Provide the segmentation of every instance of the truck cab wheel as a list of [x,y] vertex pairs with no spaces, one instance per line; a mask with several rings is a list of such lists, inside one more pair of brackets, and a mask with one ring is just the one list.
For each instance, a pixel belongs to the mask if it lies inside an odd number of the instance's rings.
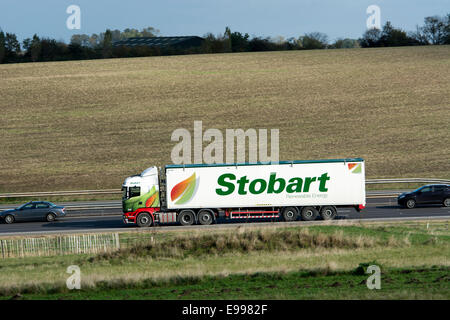
[[179,213],[178,220],[180,223],[180,224],[185,226],[188,225],[193,225],[195,221],[195,215],[193,211],[191,210],[183,210]]
[[153,221],[151,215],[146,212],[139,214],[136,220],[136,222],[139,227],[149,227],[151,226]]
[[198,220],[201,225],[208,225],[212,224],[214,220],[214,216],[212,212],[209,210],[201,210],[198,214]]
[[336,217],[337,213],[337,211],[335,207],[333,206],[323,206],[320,211],[320,215],[323,220],[332,220]]
[[282,214],[284,221],[294,221],[298,219],[298,210],[294,207],[287,207],[283,209]]
[[301,214],[302,220],[308,221],[312,221],[316,219],[318,215],[318,211],[316,208],[309,206],[302,208]]

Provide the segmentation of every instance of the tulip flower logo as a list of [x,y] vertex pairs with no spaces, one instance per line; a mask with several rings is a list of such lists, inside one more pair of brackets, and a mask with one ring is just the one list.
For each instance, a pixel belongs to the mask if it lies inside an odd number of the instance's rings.
[[348,169],[352,171],[352,173],[361,173],[362,171],[361,163],[349,163],[348,165]]
[[185,180],[182,181],[174,186],[171,191],[171,200],[173,201],[178,200],[174,203],[176,204],[184,204],[191,200],[194,194],[194,192],[196,188],[197,182],[195,172],[194,174]]

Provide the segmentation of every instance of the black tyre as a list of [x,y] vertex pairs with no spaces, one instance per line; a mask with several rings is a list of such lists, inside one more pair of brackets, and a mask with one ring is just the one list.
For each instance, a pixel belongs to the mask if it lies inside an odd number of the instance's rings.
[[198,220],[201,225],[209,225],[213,223],[214,221],[214,215],[212,211],[208,210],[200,210],[198,214]]
[[320,211],[320,215],[323,220],[332,220],[336,217],[337,213],[337,211],[335,207],[333,206],[323,206]]
[[6,224],[10,224],[14,223],[15,219],[14,216],[10,215],[8,215],[4,217],[4,220]]
[[446,207],[450,207],[450,198],[446,198],[445,200],[444,198],[443,205]]
[[302,220],[307,221],[312,221],[316,219],[318,215],[319,214],[317,209],[313,207],[304,207],[301,212],[301,214]]
[[284,221],[293,221],[297,220],[299,215],[298,210],[297,208],[293,207],[287,207],[282,210],[282,216]]
[[139,227],[149,227],[152,225],[153,221],[153,220],[150,214],[146,212],[142,213],[140,213],[137,218],[136,222]]
[[193,211],[191,210],[183,210],[179,213],[178,220],[181,225],[193,225],[195,222],[195,215]]
[[46,216],[46,221],[49,222],[53,222],[57,219],[56,218],[55,214],[51,213],[48,213]]
[[405,204],[406,208],[411,209],[415,207],[416,205],[416,201],[413,199],[408,199]]

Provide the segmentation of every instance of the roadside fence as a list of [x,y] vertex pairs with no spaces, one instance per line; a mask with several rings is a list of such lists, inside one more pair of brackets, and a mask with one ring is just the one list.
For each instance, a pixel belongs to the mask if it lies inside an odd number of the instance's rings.
[[7,239],[0,239],[0,258],[24,257],[64,255],[73,254],[99,253],[108,252],[120,249],[119,233],[110,233],[108,234],[90,234],[72,235],[49,237],[23,238],[17,239],[13,238]]

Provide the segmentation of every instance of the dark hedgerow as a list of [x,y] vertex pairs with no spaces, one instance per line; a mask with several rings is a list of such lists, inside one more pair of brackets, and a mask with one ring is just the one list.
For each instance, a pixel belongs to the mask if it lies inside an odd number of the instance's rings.
[[79,60],[90,59],[138,57],[211,53],[244,52],[289,50],[332,49],[362,47],[381,47],[427,45],[432,44],[439,45],[450,44],[450,14],[443,16],[433,16],[424,18],[424,26],[420,27],[414,32],[407,32],[393,26],[388,20],[381,30],[377,29],[367,30],[360,39],[338,39],[330,43],[326,34],[315,32],[307,33],[297,38],[293,37],[288,39],[281,37],[274,39],[267,37],[254,36],[250,39],[249,33],[233,32],[227,27],[224,34],[215,36],[211,33],[206,34],[201,45],[189,48],[153,47],[140,46],[130,47],[122,46],[114,47],[114,42],[132,37],[156,37],[160,31],[151,27],[145,28],[141,31],[135,29],[115,30],[107,30],[103,33],[90,35],[81,34],[73,35],[69,44],[49,38],[39,38],[36,34],[31,38],[24,39],[22,46],[14,33],[3,32],[0,27],[0,63],[9,63],[47,61]]

